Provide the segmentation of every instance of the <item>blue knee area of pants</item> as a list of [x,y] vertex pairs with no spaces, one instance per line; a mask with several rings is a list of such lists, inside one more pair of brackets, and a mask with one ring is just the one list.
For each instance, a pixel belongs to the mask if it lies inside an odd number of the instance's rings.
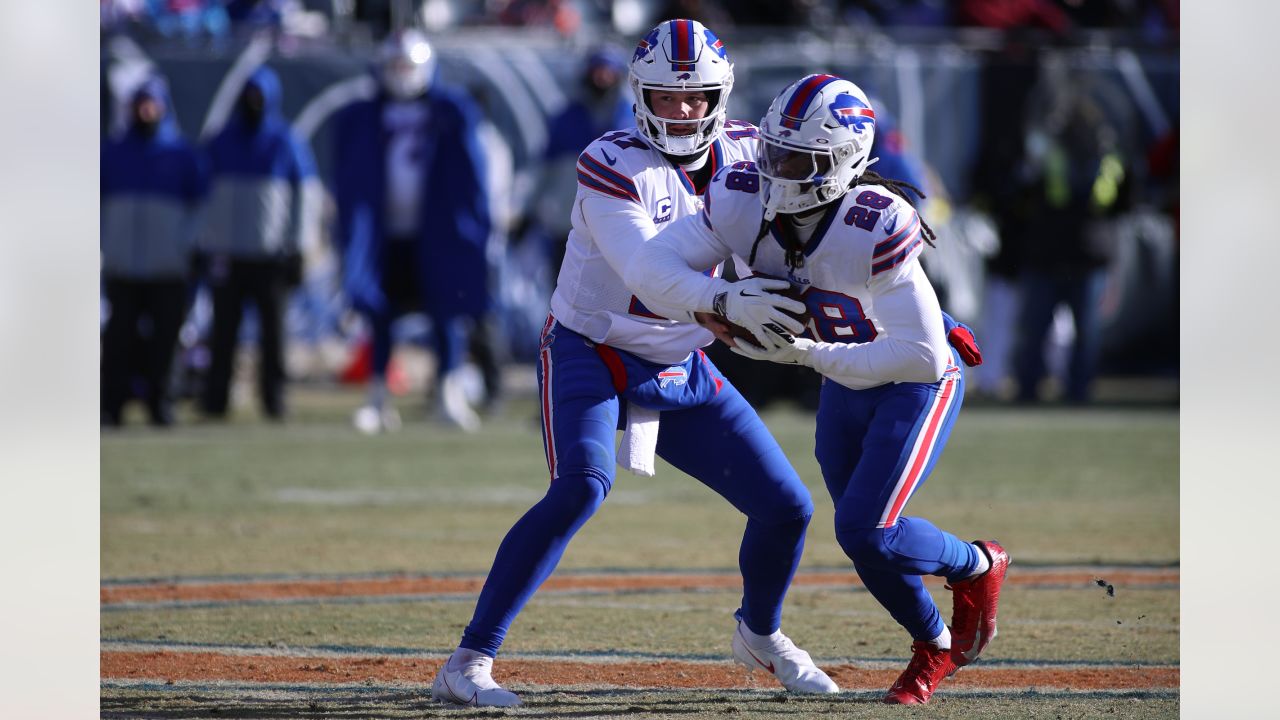
[[602,504],[610,488],[611,480],[606,474],[593,467],[583,468],[570,468],[563,471],[560,477],[552,481],[545,496],[532,510],[539,510],[544,528],[576,531]]
[[879,569],[889,569],[892,564],[891,554],[884,540],[884,530],[879,528],[841,528],[837,526],[837,540],[844,552],[852,561]]
[[856,563],[875,569],[913,575],[940,575],[949,577],[964,576],[977,564],[976,553],[971,545],[940,529],[922,518],[901,518],[893,526],[885,528],[845,527],[840,526],[840,515],[837,511],[836,530],[837,540],[848,557]]
[[613,475],[608,469],[613,467],[615,461],[614,448],[585,437],[562,455],[557,466],[558,478],[586,477],[597,481],[606,493],[611,490]]
[[601,505],[608,491],[608,476],[597,468],[586,468],[587,472],[565,473],[552,482],[545,496],[514,525],[502,542],[478,600],[475,614],[464,632],[460,646],[495,657],[512,622],[536,590],[553,571],[572,537]]

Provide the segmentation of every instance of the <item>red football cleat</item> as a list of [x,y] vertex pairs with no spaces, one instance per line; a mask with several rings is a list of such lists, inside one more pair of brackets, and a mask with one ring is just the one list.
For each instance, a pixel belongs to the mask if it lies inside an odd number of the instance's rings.
[[899,677],[881,701],[887,704],[923,704],[927,703],[941,681],[955,673],[957,667],[953,661],[949,650],[942,649],[927,641],[915,641],[912,645],[913,656],[906,669]]
[[980,576],[946,585],[953,593],[952,642],[951,653],[955,666],[962,667],[973,662],[997,634],[997,607],[1002,585],[1011,561],[1010,556],[999,543],[993,540],[975,542],[989,557],[992,567]]

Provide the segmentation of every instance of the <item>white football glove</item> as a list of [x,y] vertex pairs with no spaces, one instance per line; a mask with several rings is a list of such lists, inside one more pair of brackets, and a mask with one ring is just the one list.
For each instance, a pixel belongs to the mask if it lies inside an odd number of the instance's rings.
[[770,345],[769,335],[777,335],[764,327],[771,324],[791,334],[801,334],[804,330],[804,325],[783,311],[788,310],[798,314],[805,312],[805,304],[769,291],[789,288],[790,284],[785,280],[753,277],[731,283],[728,290],[717,294],[714,299],[714,311],[732,322],[747,329],[764,345]]
[[785,337],[779,336],[775,333],[770,333],[769,342],[762,348],[753,347],[746,343],[739,343],[729,349],[733,352],[753,360],[764,360],[782,364],[797,365],[808,365],[808,355],[816,344],[813,340],[797,337]]

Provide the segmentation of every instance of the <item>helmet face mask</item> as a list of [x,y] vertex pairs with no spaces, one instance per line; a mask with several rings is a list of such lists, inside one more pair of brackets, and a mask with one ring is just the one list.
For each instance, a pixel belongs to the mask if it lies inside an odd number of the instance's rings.
[[437,61],[436,54],[424,35],[419,31],[411,29],[397,32],[388,37],[380,50],[379,80],[387,93],[398,100],[408,100],[421,96],[428,88],[433,78]]
[[[636,100],[635,109],[636,124],[641,134],[663,153],[680,156],[696,155],[709,148],[723,128],[727,114],[727,102],[733,83],[733,67],[721,41],[700,23],[690,20],[672,20],[663,22],[652,30],[640,41],[630,64],[629,82]],[[707,108],[703,118],[680,120],[661,117],[654,109],[652,94],[663,92],[705,92],[707,97]]]
[[810,181],[828,176],[835,163],[831,152],[792,148],[779,144],[767,143],[761,146],[760,166],[769,176],[792,181]]
[[872,161],[869,157],[875,130],[875,115],[864,93],[853,83],[828,75],[811,75],[789,86],[774,101],[761,123],[760,172],[768,186],[761,195],[767,221],[778,213],[794,214],[826,204],[841,197]]

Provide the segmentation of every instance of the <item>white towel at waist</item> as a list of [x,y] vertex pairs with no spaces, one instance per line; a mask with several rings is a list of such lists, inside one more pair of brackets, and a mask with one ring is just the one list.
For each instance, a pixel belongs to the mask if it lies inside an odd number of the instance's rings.
[[641,407],[631,403],[627,405],[627,423],[617,451],[617,465],[639,476],[650,477],[655,476],[655,457],[659,426],[660,411]]

